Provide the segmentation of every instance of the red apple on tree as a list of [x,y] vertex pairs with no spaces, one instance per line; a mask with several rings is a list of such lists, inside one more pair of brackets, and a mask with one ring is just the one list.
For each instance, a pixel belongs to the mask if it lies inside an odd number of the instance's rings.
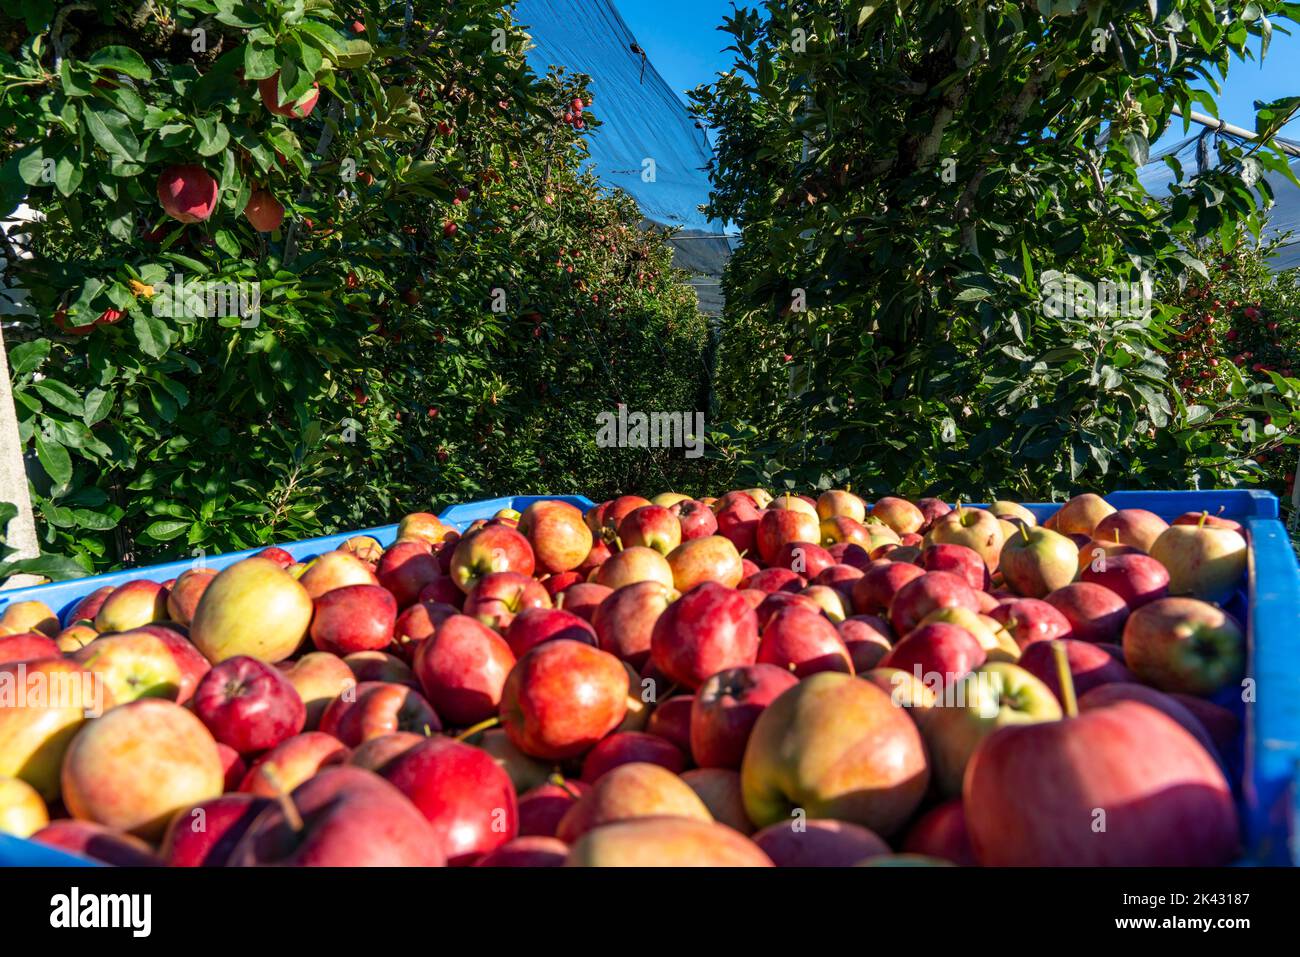
[[205,221],[210,217],[216,205],[219,189],[217,181],[201,166],[194,164],[183,164],[167,168],[160,176],[157,185],[157,194],[159,202],[167,216],[182,223],[195,223]]

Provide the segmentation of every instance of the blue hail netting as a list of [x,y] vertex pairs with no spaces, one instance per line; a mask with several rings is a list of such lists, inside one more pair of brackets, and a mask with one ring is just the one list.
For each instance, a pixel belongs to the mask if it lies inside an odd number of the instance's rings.
[[[1173,156],[1182,167],[1184,180],[1198,173],[1199,162],[1213,163],[1217,160],[1216,139],[1222,136],[1235,143],[1243,142],[1227,134],[1206,129],[1203,133],[1190,136],[1151,156],[1149,162],[1139,170],[1139,180],[1151,195],[1164,198],[1177,177],[1165,160],[1165,156]],[[1268,221],[1261,236],[1265,239],[1287,236],[1271,263],[1273,269],[1279,271],[1300,266],[1300,189],[1277,173],[1269,172],[1264,177],[1272,188],[1275,204],[1268,212]],[[1300,158],[1292,158],[1290,166],[1300,176]],[[1276,136],[1278,142],[1297,147],[1300,143]]]
[[[723,233],[722,225],[708,219],[698,208],[708,200],[709,183],[705,168],[713,154],[703,130],[647,58],[632,51],[636,40],[610,0],[517,0],[515,17],[531,36],[535,47],[526,55],[531,68],[544,75],[553,64],[591,77],[592,109],[603,125],[588,137],[592,166],[604,184],[622,189],[636,200],[645,217],[655,223],[713,235]],[[656,165],[653,182],[643,181],[643,165],[648,158]]]

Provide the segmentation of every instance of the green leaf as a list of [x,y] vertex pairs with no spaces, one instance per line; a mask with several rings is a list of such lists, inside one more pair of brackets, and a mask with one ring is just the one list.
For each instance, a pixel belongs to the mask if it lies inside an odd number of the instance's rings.
[[187,521],[169,520],[153,522],[144,530],[143,534],[157,541],[168,541],[177,537],[186,531],[192,523]]
[[55,581],[71,580],[86,577],[91,571],[72,558],[60,555],[43,555],[38,557],[18,560],[10,562],[0,562],[0,579],[20,574],[29,574]]
[[65,486],[71,480],[73,472],[70,457],[66,449],[60,444],[54,441],[48,441],[38,432],[35,437],[35,442],[38,459],[44,469],[56,486],[60,487]]
[[152,78],[151,70],[139,53],[129,47],[113,45],[100,48],[86,61],[87,65],[101,72],[111,71],[141,80],[148,80]]
[[8,357],[13,376],[19,376],[34,371],[45,361],[51,351],[51,341],[47,339],[37,339],[29,342],[21,343],[9,349]]
[[82,419],[86,426],[93,426],[104,419],[112,408],[113,402],[113,395],[102,388],[93,388],[85,397]]
[[127,117],[121,113],[97,103],[90,103],[83,109],[82,114],[87,128],[95,142],[111,156],[116,156],[128,161],[137,159],[140,154],[140,146]]
[[57,380],[47,378],[33,384],[32,388],[52,405],[57,408],[72,415],[79,417],[83,414],[83,402],[81,398],[72,388]]
[[137,310],[133,317],[133,329],[137,343],[145,354],[156,359],[165,355],[169,347],[169,339],[167,327],[162,320],[152,315],[149,310]]

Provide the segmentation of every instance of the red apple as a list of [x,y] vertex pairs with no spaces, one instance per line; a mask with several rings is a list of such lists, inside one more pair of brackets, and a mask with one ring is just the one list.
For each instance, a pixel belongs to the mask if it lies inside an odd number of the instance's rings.
[[650,547],[666,556],[681,543],[681,526],[676,517],[666,508],[656,505],[648,505],[632,510],[623,518],[618,527],[619,538],[624,547],[639,546]]
[[808,579],[812,579],[836,563],[834,558],[825,548],[811,542],[797,541],[783,544],[768,563],[772,567],[788,568]]
[[393,654],[377,651],[366,651],[349,654],[342,659],[353,675],[353,685],[365,682],[383,682],[404,685],[419,691],[419,683],[410,665]]
[[879,500],[871,507],[870,516],[891,528],[899,535],[918,532],[926,525],[926,517],[920,508],[905,499],[887,495]]
[[585,524],[583,514],[571,504],[557,500],[540,500],[528,505],[519,520],[519,530],[528,540],[532,548],[538,570],[554,573],[563,572],[580,567],[592,549],[593,539],[592,530]]
[[867,828],[849,822],[834,820],[800,819],[775,822],[754,834],[752,839],[777,867],[850,867],[871,857],[890,853],[890,848],[880,837]]
[[732,543],[724,537],[715,535],[683,542],[668,554],[667,559],[672,575],[674,589],[683,593],[706,581],[716,582],[730,588],[736,587],[744,576],[742,559]]
[[114,586],[101,586],[82,598],[77,603],[67,615],[65,620],[71,623],[84,620],[93,621],[109,594],[115,590]]
[[1110,589],[1092,582],[1074,582],[1051,593],[1045,599],[1070,622],[1072,639],[1094,642],[1114,642],[1119,640],[1130,610],[1123,598]]
[[392,643],[398,603],[388,589],[375,585],[354,585],[330,590],[316,599],[310,633],[315,646],[320,650],[343,656],[357,651],[382,650]]
[[352,749],[368,739],[400,731],[421,733],[441,731],[440,718],[421,694],[404,685],[381,682],[363,681],[330,704],[321,719],[320,730],[334,736]]
[[636,762],[645,762],[661,766],[678,775],[685,769],[685,756],[676,746],[662,737],[642,732],[618,732],[606,737],[587,753],[582,766],[582,780],[590,785],[615,767]]
[[458,541],[451,557],[451,576],[458,586],[468,594],[482,578],[492,573],[512,572],[525,577],[532,575],[535,567],[534,554],[527,538],[517,530],[504,525],[485,526],[474,533],[468,533]]
[[673,694],[672,696],[656,703],[645,726],[646,732],[670,742],[683,754],[690,755],[690,725],[694,699],[694,694]]
[[937,684],[939,688],[946,688],[983,664],[988,656],[978,640],[966,629],[944,622],[933,622],[918,627],[899,640],[880,663],[880,667],[894,668],[917,675],[928,684]]
[[247,772],[248,765],[235,749],[221,743],[217,741],[217,748],[223,771],[223,790],[227,792],[237,791]]
[[421,589],[417,601],[449,605],[459,610],[463,607],[463,603],[466,596],[448,575],[444,574],[427,584]]
[[[899,587],[889,605],[889,616],[891,625],[899,636],[904,636],[914,628],[928,615],[939,608],[966,608],[975,612],[979,607],[975,591],[959,576],[946,572],[927,572]],[[855,600],[855,606],[860,613],[872,613],[871,609],[861,608]],[[864,575],[864,582],[871,576],[870,572]]]
[[1085,493],[1076,496],[1067,501],[1052,518],[1054,530],[1064,535],[1080,534],[1092,538],[1096,527],[1102,520],[1116,511],[1112,506],[1099,496],[1092,493]]
[[580,581],[564,588],[558,596],[552,595],[556,607],[576,615],[589,623],[593,622],[596,611],[606,598],[613,594],[613,589],[593,582]]
[[[506,678],[516,661],[511,646],[495,632],[468,616],[455,614],[442,622],[432,637],[420,645],[415,657],[414,670],[426,697],[438,714],[453,726],[470,726],[496,714]],[[547,610],[544,614],[565,614]]]
[[462,612],[503,633],[508,628],[516,615],[528,608],[551,608],[551,601],[542,584],[522,573],[513,571],[489,572],[479,578],[467,594]]
[[265,108],[271,113],[288,118],[303,119],[312,113],[319,98],[319,84],[313,82],[310,89],[293,102],[281,101],[279,97],[279,71],[274,74],[258,82],[258,89]]
[[[430,601],[423,598],[402,612],[395,621],[392,632],[395,649],[405,661],[413,662],[420,648],[446,619],[461,613],[458,606]],[[460,594],[462,601],[466,596]],[[426,589],[420,593],[425,595]]]
[[89,821],[58,819],[32,834],[31,841],[83,856],[116,867],[161,867],[166,863],[155,854],[149,844],[126,832]]
[[680,817],[642,817],[618,821],[590,830],[572,846],[567,865],[580,867],[771,867],[771,861],[749,839],[723,824]]
[[417,601],[423,588],[442,576],[438,561],[423,543],[399,542],[389,547],[380,558],[376,570],[376,576],[380,585],[389,591],[396,600],[397,607],[404,609]]
[[156,191],[159,202],[167,216],[182,223],[195,223],[205,221],[210,217],[216,205],[219,191],[218,183],[202,166],[195,164],[182,164],[166,168],[158,179]]
[[1069,620],[1052,605],[1043,600],[1030,598],[1006,598],[986,613],[1002,626],[1022,650],[1034,642],[1070,637],[1071,627]]
[[718,519],[710,508],[699,501],[687,499],[670,506],[669,510],[677,517],[680,526],[681,541],[685,542],[714,535],[718,532]]
[[268,799],[249,794],[234,793],[208,799],[180,812],[172,820],[162,842],[160,854],[169,867],[221,867],[225,865],[233,849],[257,818],[271,803]]
[[709,677],[726,668],[755,663],[759,643],[757,615],[744,598],[735,591],[713,582],[704,582],[671,604],[656,621],[652,634],[651,658],[656,667],[668,678],[687,688],[695,689]]
[[796,593],[800,592],[807,585],[807,581],[802,575],[783,567],[772,567],[759,570],[741,582],[742,587],[749,589],[754,589],[769,593],[781,591]]
[[171,620],[182,625],[189,626],[203,593],[216,576],[216,570],[200,568],[184,571],[168,591],[167,604],[168,614]]
[[894,638],[892,630],[884,619],[874,615],[855,615],[837,623],[836,627],[849,652],[855,674],[861,674],[876,667],[891,650]]
[[94,619],[94,627],[102,634],[126,631],[148,624],[168,620],[167,602],[169,595],[167,589],[160,584],[146,579],[136,579],[119,586],[106,597]]
[[1143,554],[1124,554],[1105,558],[1084,568],[1079,577],[1081,581],[1094,583],[1108,588],[1121,597],[1131,612],[1168,594],[1169,572],[1155,559]]
[[557,778],[556,782],[549,782],[530,789],[520,796],[518,803],[519,835],[555,837],[559,822],[576,801],[590,790],[590,786],[580,781],[570,781]]
[[562,639],[542,643],[521,657],[506,679],[500,710],[502,722],[512,742],[525,753],[542,759],[561,760],[583,754],[619,724],[627,713],[628,673],[617,657],[580,642]]
[[782,546],[791,543],[814,543],[821,540],[820,524],[815,514],[783,508],[770,508],[762,514],[756,530],[755,543],[764,562],[772,564]]
[[799,679],[788,670],[769,664],[754,664],[724,670],[713,675],[702,685],[694,698],[690,714],[690,750],[696,763],[702,767],[717,767],[739,769],[750,734],[761,712],[784,691],[797,684]]
[[598,644],[597,633],[587,621],[567,611],[549,608],[527,608],[515,616],[506,632],[506,638],[515,657],[521,656],[533,647],[545,641],[563,638],[587,643],[593,646]]
[[852,596],[855,611],[860,614],[876,614],[887,613],[896,592],[909,582],[925,574],[925,570],[913,564],[886,560],[871,561],[863,570],[863,577],[853,585]]
[[1103,542],[1113,542],[1135,547],[1145,552],[1149,552],[1156,539],[1169,525],[1157,515],[1144,509],[1120,509],[1104,516],[1093,529],[1092,535],[1095,540]]
[[1082,695],[1093,687],[1112,682],[1131,682],[1136,680],[1127,667],[1111,655],[1104,646],[1068,638],[1036,642],[1025,648],[1018,664],[1044,682],[1060,700],[1062,692],[1058,679],[1052,646],[1056,640],[1065,644],[1073,682],[1077,694]]
[[388,763],[406,751],[427,739],[427,735],[410,732],[396,732],[368,739],[350,752],[345,763],[381,774]]
[[1217,606],[1191,598],[1164,598],[1138,608],[1130,617],[1123,631],[1124,660],[1137,678],[1164,691],[1209,696],[1241,681],[1246,659],[1245,637],[1238,623]]
[[956,509],[946,513],[933,521],[926,535],[926,544],[940,544],[944,543],[965,545],[978,552],[990,570],[997,570],[1004,541],[1003,529],[998,519],[989,512],[975,508],[960,506]]
[[798,607],[791,607],[782,610],[768,620],[763,629],[756,661],[792,671],[799,679],[820,671],[842,671],[850,674],[854,673],[852,660],[836,626],[824,616]]
[[747,496],[715,512],[719,535],[729,539],[740,554],[754,553],[756,549],[756,539],[759,522],[763,513],[752,502]]
[[1210,515],[1206,512],[1197,512],[1193,511],[1183,513],[1175,518],[1170,524],[1177,525],[1204,526],[1204,527],[1225,529],[1233,531],[1244,536],[1246,531],[1240,522],[1217,515]]
[[292,791],[319,772],[321,768],[346,762],[350,754],[349,749],[332,735],[317,731],[311,731],[296,735],[283,741],[256,759],[239,784],[239,791],[269,798]]
[[244,654],[272,663],[291,657],[307,634],[312,612],[312,597],[302,584],[270,560],[255,557],[240,561],[222,570],[204,592],[190,626],[190,639],[211,663]]
[[509,841],[476,861],[474,867],[560,867],[565,865],[569,849],[567,844],[553,837],[537,836],[521,837]]
[[960,866],[976,866],[977,863],[966,826],[965,815],[961,799],[955,798],[934,807],[919,817],[908,831],[900,847],[904,853],[920,855],[948,861]]
[[656,764],[637,762],[617,766],[601,776],[564,816],[557,829],[557,838],[571,844],[593,829],[615,822],[637,818],[667,816],[681,817],[710,822],[712,818],[704,804],[689,786],[676,774]]
[[1218,748],[1202,723],[1186,706],[1173,697],[1149,686],[1132,682],[1119,682],[1097,686],[1078,698],[1078,709],[1081,713],[1121,701],[1138,701],[1160,711],[1184,728],[1222,766],[1223,762]]
[[594,578],[596,582],[616,590],[627,585],[644,581],[654,581],[673,588],[673,571],[666,558],[654,550],[643,546],[632,546],[617,552],[598,567]]
[[514,838],[518,827],[516,795],[508,775],[481,749],[445,737],[435,737],[410,748],[385,766],[383,776],[411,800],[431,824],[449,865],[467,865]]
[[1177,701],[1193,714],[1207,731],[1220,754],[1230,756],[1241,744],[1241,719],[1229,709],[1194,695],[1175,692],[1170,694],[1171,698]]
[[615,590],[600,605],[593,616],[592,622],[600,647],[638,669],[643,668],[650,656],[652,634],[656,621],[672,601],[675,593],[668,587],[658,582],[638,582]]
[[120,704],[146,697],[166,698],[175,701],[180,697],[182,677],[180,665],[167,644],[157,635],[142,628],[102,636],[75,652],[71,658],[103,682],[115,701]]
[[738,772],[729,769],[710,767],[690,769],[681,775],[682,780],[689,785],[705,805],[715,821],[745,835],[752,835],[754,828],[745,811],[743,793]]
[[33,631],[24,633],[0,635],[0,664],[44,658],[59,658],[62,654],[59,645],[54,639],[43,633]]
[[313,600],[332,590],[352,585],[375,585],[380,584],[375,574],[367,564],[351,553],[336,550],[321,554],[311,562],[298,580]]
[[924,533],[932,526],[935,520],[951,512],[952,508],[940,499],[929,497],[917,499],[916,505],[922,514],[924,523],[920,531]]
[[293,685],[277,668],[250,657],[238,656],[226,660],[215,666],[199,684],[193,699],[193,710],[216,739],[243,754],[269,749],[303,730],[306,717],[305,707]]

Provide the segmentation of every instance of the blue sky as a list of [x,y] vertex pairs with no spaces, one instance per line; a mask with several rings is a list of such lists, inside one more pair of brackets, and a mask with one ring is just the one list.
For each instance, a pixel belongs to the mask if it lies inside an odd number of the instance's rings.
[[[677,92],[711,81],[717,73],[730,68],[733,54],[720,52],[730,38],[716,29],[732,6],[724,0],[614,0],[616,7],[665,81]],[[1294,27],[1292,36],[1283,36],[1280,27],[1275,29],[1272,43],[1263,65],[1256,61],[1234,63],[1219,99],[1220,118],[1252,130],[1254,126],[1253,100],[1266,101],[1300,93],[1300,27]],[[1182,123],[1178,121],[1160,145],[1183,138]],[[1300,118],[1287,126],[1286,135],[1300,140]],[[753,2],[741,5],[758,6]]]

